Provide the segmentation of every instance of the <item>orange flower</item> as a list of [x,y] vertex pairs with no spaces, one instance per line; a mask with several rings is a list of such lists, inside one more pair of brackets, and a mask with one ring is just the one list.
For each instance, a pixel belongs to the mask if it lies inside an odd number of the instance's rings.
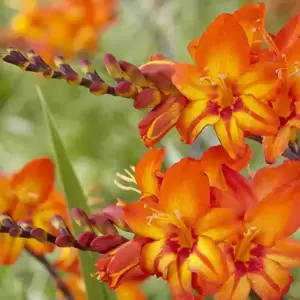
[[256,173],[253,179],[253,190],[257,200],[257,205],[247,211],[244,220],[244,235],[237,244],[224,246],[224,250],[227,255],[228,266],[230,270],[231,274],[229,278],[223,285],[215,298],[219,300],[240,299],[248,299],[251,288],[263,299],[278,299],[283,296],[288,292],[292,279],[288,269],[300,266],[300,242],[286,238],[297,230],[300,224],[298,213],[300,190],[299,172],[300,162],[288,162],[274,168],[264,168]]
[[250,66],[250,49],[246,34],[233,15],[223,14],[216,18],[214,22],[210,24],[200,39],[194,51],[194,56],[197,66],[186,64],[176,64],[173,82],[179,91],[189,99],[189,103],[182,112],[177,124],[177,128],[183,140],[187,143],[191,144],[206,125],[213,125],[221,143],[232,158],[236,158],[244,155],[245,149],[244,137],[245,131],[253,134],[269,136],[277,133],[278,119],[271,108],[261,100],[274,90],[278,77],[276,70],[281,65],[267,61]]
[[[227,279],[228,271],[223,255],[217,244],[221,240],[233,239],[238,232],[240,224],[234,210],[230,208],[221,208],[209,209],[210,203],[210,191],[208,177],[204,174],[201,161],[189,158],[185,158],[168,168],[163,177],[157,195],[151,195],[124,207],[124,219],[135,234],[152,240],[142,247],[140,262],[141,267],[146,273],[164,277],[168,283],[174,297],[180,299],[195,299],[191,288],[197,289],[200,294],[210,292],[217,286]],[[204,291],[205,286],[204,282],[210,283],[212,287],[210,291]],[[148,157],[152,157],[152,161],[156,161],[154,149]],[[193,284],[193,277],[198,278],[197,285]],[[161,156],[160,152],[156,152],[157,157]]]
[[[40,158],[31,161],[23,167],[20,171],[2,178],[1,184],[6,188],[2,191],[2,195],[0,199],[0,203],[1,213],[5,213],[11,216],[15,220],[24,220],[30,223],[34,226],[39,227],[53,233],[55,232],[51,226],[49,221],[52,216],[57,214],[62,215],[66,215],[66,207],[65,200],[59,192],[54,189],[54,166],[50,159],[44,158]],[[25,247],[29,247],[35,254],[40,255],[50,252],[54,249],[54,245],[41,243],[33,239],[13,238],[8,235],[4,235],[0,237],[1,246],[0,251],[0,263],[6,265],[13,264],[18,258]]]
[[22,11],[14,17],[11,23],[12,34],[17,37],[24,39],[25,43],[40,54],[48,63],[52,63],[54,55],[62,55],[68,58],[72,58],[80,52],[94,52],[97,48],[97,41],[99,32],[103,31],[108,24],[115,18],[116,12],[117,0],[72,0],[62,1],[58,0],[51,4],[43,5],[37,4],[36,1],[31,1],[29,6],[25,1]]
[[[74,300],[86,300],[87,298],[85,290],[85,286],[83,281],[81,277],[74,275],[70,276],[64,281],[64,282],[68,288],[73,297]],[[57,295],[59,300],[63,300],[66,298],[65,297],[59,289],[57,291]]]

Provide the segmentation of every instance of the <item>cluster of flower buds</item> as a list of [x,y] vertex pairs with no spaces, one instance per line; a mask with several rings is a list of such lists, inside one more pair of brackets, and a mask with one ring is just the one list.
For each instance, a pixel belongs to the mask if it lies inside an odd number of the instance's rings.
[[61,248],[73,247],[85,251],[90,251],[103,254],[126,242],[128,240],[120,235],[119,234],[117,229],[115,226],[124,230],[129,230],[122,217],[122,206],[107,206],[101,213],[89,216],[82,210],[78,208],[72,209],[72,218],[83,228],[83,232],[77,237],[72,234],[65,221],[61,216],[57,215],[52,217],[50,221],[53,226],[60,233],[56,236],[44,230],[45,229],[32,227],[31,223],[24,221],[20,221],[14,222],[8,215],[2,214],[0,216],[0,233],[8,234],[12,237],[17,238],[34,239],[40,242],[53,244]]

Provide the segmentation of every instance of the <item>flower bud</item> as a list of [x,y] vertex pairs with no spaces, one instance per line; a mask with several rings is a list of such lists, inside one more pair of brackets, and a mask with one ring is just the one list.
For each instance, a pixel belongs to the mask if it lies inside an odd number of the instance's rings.
[[122,71],[116,59],[113,55],[109,54],[105,54],[103,58],[104,65],[109,76],[116,80],[121,80],[123,77]]
[[92,228],[96,231],[94,232],[98,232],[102,234],[118,234],[118,232],[117,230],[109,219],[104,213],[99,213],[101,214],[95,214],[90,217],[90,221]]
[[158,89],[154,88],[144,88],[134,99],[134,107],[137,109],[141,109],[152,108],[158,105],[162,100],[162,94]]
[[90,248],[90,244],[97,236],[92,232],[87,231],[80,234],[77,239],[77,243],[79,244],[81,248],[86,249]]
[[73,236],[69,235],[61,235],[57,237],[55,241],[56,246],[61,247],[71,247],[75,244],[75,240]]
[[140,88],[147,87],[148,85],[148,84],[145,78],[142,73],[137,66],[125,61],[119,61],[120,69],[121,67],[122,71],[126,74],[128,80]]
[[97,95],[102,95],[106,94],[108,90],[108,86],[105,82],[101,81],[95,81],[90,85],[89,89],[92,94]]
[[101,211],[108,217],[109,220],[119,228],[126,231],[130,231],[130,229],[126,223],[123,217],[123,206],[111,205],[106,207]]
[[130,82],[126,81],[121,81],[116,85],[115,90],[116,95],[121,96],[119,97],[130,98],[134,98],[136,95],[137,94],[137,90],[134,84]]
[[128,241],[127,239],[119,235],[103,235],[105,236],[101,236],[97,237],[91,242],[90,247],[93,251],[103,254],[114,249],[124,243]]

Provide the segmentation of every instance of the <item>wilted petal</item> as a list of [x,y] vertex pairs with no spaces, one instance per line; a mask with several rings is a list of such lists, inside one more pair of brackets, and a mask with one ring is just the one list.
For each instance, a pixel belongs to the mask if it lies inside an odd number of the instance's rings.
[[262,200],[272,193],[276,193],[276,190],[280,188],[285,185],[289,185],[292,182],[300,179],[300,161],[284,161],[283,163],[277,166],[271,167],[265,167],[261,169],[256,172],[252,182],[253,190],[258,201]]
[[278,133],[276,135],[272,136],[267,136],[263,138],[263,141],[262,146],[266,162],[270,164],[274,163],[283,153],[286,149],[289,143],[291,135],[291,129],[289,126],[285,126],[281,128],[280,128]]
[[188,144],[190,144],[195,140],[199,134],[206,126],[216,124],[220,118],[219,114],[218,107],[214,106],[210,106],[208,100],[201,100],[197,101],[193,101],[188,104],[181,113],[179,120],[177,122],[176,127],[180,135],[182,140]]
[[207,176],[203,172],[201,161],[190,158],[185,158],[168,168],[164,176],[160,192],[159,203],[163,210],[176,218],[182,218],[186,223],[190,224],[197,220],[207,212],[209,204],[209,184]]
[[267,258],[268,258],[279,263],[282,267],[288,269],[298,267],[300,266],[300,241],[299,241],[289,238],[281,240],[280,240],[276,242],[275,246],[271,248],[267,248],[266,251]]
[[216,244],[210,237],[203,236],[199,236],[193,247],[192,251],[188,259],[189,267],[190,271],[196,273],[202,277],[209,282],[219,282],[220,284],[226,280],[228,276],[228,269],[225,258],[220,248]]
[[246,148],[244,140],[244,135],[243,131],[239,128],[236,117],[230,117],[225,119],[221,118],[215,125],[216,133],[219,139],[221,144],[225,149],[229,155],[233,159],[237,159],[245,154]]
[[225,74],[231,78],[236,78],[245,70],[249,63],[249,47],[246,34],[241,26],[237,22],[233,16],[228,14],[223,14],[219,16],[209,25],[199,41],[195,57],[199,70],[207,70],[208,74],[216,77],[221,74]]
[[216,93],[214,88],[211,83],[201,79],[203,75],[198,69],[197,67],[189,64],[176,64],[175,68],[175,72],[172,77],[172,81],[179,91],[190,100],[204,100],[209,98],[212,93]]
[[13,177],[11,184],[12,189],[14,189],[16,195],[19,200],[24,202],[28,204],[35,204],[39,202],[47,200],[48,197],[53,187],[54,183],[54,166],[51,160],[47,158],[40,158],[31,161],[27,164],[17,173]]
[[13,264],[17,261],[23,250],[24,249],[26,240],[22,238],[19,238],[11,237],[7,234],[0,234],[0,246],[1,244],[0,251],[0,264],[8,266],[9,265]]
[[278,129],[279,121],[274,111],[266,104],[260,102],[251,95],[243,95],[241,97],[242,105],[236,108],[233,114],[236,119],[239,126],[242,129],[256,135],[272,135],[276,134]]
[[160,213],[161,208],[156,202],[157,198],[153,196],[149,196],[139,201],[128,204],[125,206],[123,212],[125,221],[134,233],[144,237],[147,237],[155,239],[159,239],[163,238],[165,234],[164,229],[167,225],[162,216],[162,213]]
[[237,88],[241,94],[254,96],[257,99],[261,99],[267,96],[270,97],[270,92],[273,90],[275,97],[275,92],[274,88],[279,84],[278,77],[278,70],[282,67],[280,64],[271,62],[261,62],[249,66],[245,73],[242,74],[236,82]]
[[257,230],[257,233],[255,237],[255,242],[267,246],[271,245],[278,239],[284,238],[295,232],[299,227],[300,223],[299,216],[300,182],[294,182],[287,186],[283,186],[275,190],[275,192],[271,193],[265,198],[255,207],[247,212],[245,218],[248,228]]
[[252,289],[263,299],[279,299],[287,293],[289,289],[292,282],[292,278],[288,270],[285,269],[276,262],[270,259],[265,258],[260,262],[258,263],[259,265],[252,267],[257,271],[249,272],[248,277],[251,282]]
[[212,208],[205,216],[200,219],[194,227],[194,232],[197,236],[200,235],[208,236],[215,241],[223,241],[227,240],[231,241],[236,239],[236,237],[240,234],[243,229],[242,224],[234,210],[230,208]]
[[236,274],[238,273],[233,273],[229,278],[222,286],[220,290],[216,295],[216,300],[248,300],[251,289],[251,284],[247,276],[246,275],[240,276]]
[[143,156],[136,166],[135,171],[135,178],[138,186],[141,191],[143,196],[153,195],[158,196],[159,184],[159,180],[156,175],[156,172],[161,170],[162,165],[165,153],[165,149],[151,149]]
[[226,165],[232,169],[238,171],[240,171],[245,168],[248,164],[252,156],[252,152],[250,147],[246,144],[246,150],[244,155],[236,160],[232,159],[227,152],[223,147],[219,145],[220,146],[215,146],[211,147],[204,151],[203,155],[201,156],[201,160],[203,167],[204,171],[209,178],[210,185],[225,190],[227,189],[227,187],[222,169],[222,165]]

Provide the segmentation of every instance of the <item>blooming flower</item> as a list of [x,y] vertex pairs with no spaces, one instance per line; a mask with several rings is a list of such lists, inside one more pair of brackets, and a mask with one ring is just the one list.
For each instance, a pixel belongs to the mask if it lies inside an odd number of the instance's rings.
[[[24,220],[34,226],[42,228],[50,232],[56,232],[50,225],[49,220],[53,215],[57,214],[66,215],[66,208],[65,199],[58,191],[54,189],[54,166],[50,159],[44,158],[40,158],[31,161],[27,164],[19,171],[12,174],[1,176],[1,186],[4,186],[0,200],[1,213],[9,214],[14,220]],[[41,243],[33,239],[26,240],[21,238],[14,238],[7,235],[1,235],[0,263],[6,265],[13,264],[18,258],[25,247],[29,247],[35,254],[41,255],[45,253],[50,252],[54,249],[54,245]]]
[[213,125],[221,143],[233,159],[244,154],[245,148],[244,140],[245,132],[249,132],[253,134],[266,136],[275,134],[278,126],[278,119],[271,107],[261,101],[265,97],[274,89],[278,76],[276,71],[279,67],[277,63],[265,62],[250,65],[250,49],[246,34],[233,15],[223,14],[216,18],[214,22],[210,24],[200,39],[194,51],[195,66],[187,64],[176,64],[173,81],[178,90],[189,99],[189,103],[182,112],[177,124],[177,128],[183,140],[187,143],[191,144],[206,125]]
[[63,55],[68,58],[73,58],[78,52],[94,52],[97,48],[97,41],[99,32],[103,31],[108,24],[115,18],[116,12],[117,0],[89,0],[85,1],[79,0],[70,0],[62,1],[58,0],[50,4],[37,5],[36,1],[25,2],[21,11],[12,19],[11,24],[12,34],[19,38],[23,38],[26,44],[30,45],[31,48],[39,52],[46,61],[50,63],[55,55]]

